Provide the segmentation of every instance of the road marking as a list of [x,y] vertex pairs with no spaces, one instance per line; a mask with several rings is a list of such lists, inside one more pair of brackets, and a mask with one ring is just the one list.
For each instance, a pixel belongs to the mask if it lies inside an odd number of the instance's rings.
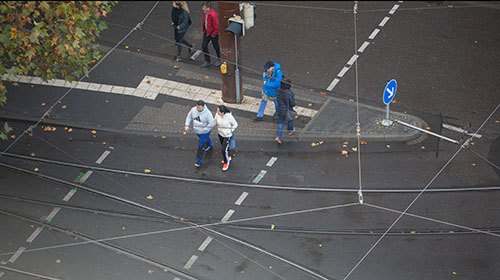
[[479,134],[466,132],[465,130],[458,127],[453,126],[446,124],[443,123],[442,126],[444,128],[454,131],[467,134],[467,135],[472,136],[477,138],[481,138],[483,136]]
[[266,166],[271,167],[272,167],[272,165],[276,162],[277,158],[278,157],[273,157],[267,162]]
[[46,220],[48,222],[50,222],[60,210],[62,208],[56,207],[55,207],[47,217]]
[[391,10],[390,10],[389,14],[391,14],[391,15],[395,13],[395,12],[399,7],[399,5],[395,4]]
[[184,266],[185,269],[190,269],[196,260],[197,260],[198,256],[194,255],[193,255]]
[[208,236],[207,237],[203,243],[202,243],[198,249],[198,250],[203,252],[213,239],[212,237]]
[[377,28],[378,29],[375,29],[369,37],[369,39],[373,40],[379,32],[381,30]]
[[350,69],[348,67],[344,67],[339,73],[337,76],[341,78],[345,75],[344,74]]
[[39,235],[43,228],[42,227],[38,227],[30,236],[26,241],[26,242],[31,243],[32,243],[35,238]]
[[358,52],[362,52],[360,53],[364,52],[364,51],[369,44],[369,42],[365,41],[362,46],[358,49]]
[[337,84],[340,80],[336,78],[332,81],[332,82],[327,89],[329,91],[331,91]]
[[379,26],[382,27],[385,25],[390,18],[386,16],[380,23]]
[[63,201],[67,201],[65,202],[69,201],[72,196],[76,193],[77,189],[78,188],[74,188],[70,190],[63,199]]
[[4,274],[4,272],[0,272],[0,279]]
[[23,252],[26,248],[22,247],[20,247],[16,252],[9,260],[9,262],[14,263],[17,259]]
[[87,171],[84,176],[80,179],[79,183],[83,184],[88,178],[92,175],[93,171]]
[[258,183],[260,182],[263,177],[264,177],[267,172],[266,170],[261,170],[260,172],[252,182],[257,184]]
[[223,223],[228,221],[231,216],[232,216],[235,211],[232,209],[230,209],[221,220],[222,223],[223,221]]
[[100,156],[96,162],[97,164],[101,164],[104,160],[111,152],[107,150],[106,151],[105,150],[101,156]]
[[347,64],[351,66],[352,66],[357,59],[358,59],[359,55],[356,54],[352,56],[350,60],[349,60]]
[[246,192],[243,192],[240,196],[235,203],[237,205],[241,205],[242,203],[248,195],[250,193]]

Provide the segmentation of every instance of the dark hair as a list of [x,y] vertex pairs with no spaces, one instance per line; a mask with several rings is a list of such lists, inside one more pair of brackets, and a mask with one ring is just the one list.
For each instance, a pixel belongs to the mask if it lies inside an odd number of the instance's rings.
[[196,103],[196,105],[203,106],[205,106],[205,102],[202,100],[198,100]]
[[225,114],[226,113],[230,113],[230,110],[224,105],[219,105],[218,108],[220,112]]
[[274,63],[271,61],[267,61],[264,66],[264,70],[270,69],[269,68],[274,66]]
[[291,88],[291,81],[288,77],[286,80],[283,76],[283,79],[282,79],[280,88],[286,90]]
[[209,8],[213,7],[211,5],[211,1],[202,1],[202,8],[204,6],[208,8]]

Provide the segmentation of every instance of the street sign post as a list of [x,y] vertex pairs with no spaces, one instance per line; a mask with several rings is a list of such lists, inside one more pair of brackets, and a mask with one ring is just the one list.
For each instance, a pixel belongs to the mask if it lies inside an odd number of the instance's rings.
[[383,99],[383,101],[386,105],[387,110],[386,111],[386,119],[385,119],[380,123],[383,125],[388,127],[388,126],[392,125],[393,122],[390,120],[389,115],[389,105],[394,98],[396,93],[397,87],[397,83],[395,79],[391,79],[393,80],[389,81],[384,90]]

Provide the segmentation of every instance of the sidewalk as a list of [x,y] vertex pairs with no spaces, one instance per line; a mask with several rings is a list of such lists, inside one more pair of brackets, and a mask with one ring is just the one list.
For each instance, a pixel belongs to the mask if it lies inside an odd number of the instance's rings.
[[[256,122],[252,120],[259,106],[262,81],[244,76],[242,85],[244,98],[242,104],[227,104],[222,101],[220,87],[220,75],[217,68],[202,69],[193,61],[175,63],[168,59],[116,49],[116,60],[123,60],[125,56],[131,65],[147,61],[149,66],[130,69],[130,77],[124,84],[119,81],[102,83],[94,74],[83,82],[68,83],[63,80],[53,80],[43,83],[38,77],[11,77],[4,75],[3,80],[11,79],[21,84],[38,85],[54,88],[74,89],[90,95],[97,93],[116,98],[133,98],[134,102],[128,102],[126,106],[135,106],[137,112],[119,121],[95,124],[94,128],[105,129],[116,129],[176,135],[182,135],[184,121],[189,108],[193,106],[196,100],[203,99],[213,114],[216,110],[216,105],[223,104],[231,108],[239,124],[236,134],[239,139],[267,139],[274,142],[277,125],[272,119],[275,107],[270,101],[265,112],[264,121]],[[284,141],[340,141],[356,139],[356,103],[349,100],[325,96],[292,86],[298,104],[296,108],[300,117],[294,122],[298,132],[291,139],[284,132]],[[380,126],[381,120],[385,118],[385,108],[359,104],[359,111],[361,130],[361,139],[368,141],[409,141],[417,138],[422,134],[398,124],[387,127]],[[63,124],[69,116],[73,116],[71,126],[90,127],[92,123],[78,123],[73,120],[88,120],[87,116],[76,116],[83,112],[66,110],[64,114],[53,113],[50,119]],[[425,122],[417,117],[401,113],[391,112],[391,118],[395,118],[419,127],[425,128]],[[0,111],[0,116],[5,118],[24,119],[18,114],[12,115],[14,104],[8,103]],[[42,113],[48,108],[39,108],[39,104],[24,104],[34,109],[26,110],[31,113]],[[10,87],[8,91],[15,91],[19,88]],[[112,119],[114,115],[110,112],[108,118]],[[114,61],[109,61],[111,70]],[[172,72],[166,74],[165,68]],[[117,70],[113,76],[119,75]]]

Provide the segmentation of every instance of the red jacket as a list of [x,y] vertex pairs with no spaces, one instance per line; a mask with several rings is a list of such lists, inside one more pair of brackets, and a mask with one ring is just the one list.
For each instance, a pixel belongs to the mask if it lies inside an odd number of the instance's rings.
[[207,25],[207,30],[205,30],[205,16],[206,16],[205,12],[203,12],[202,23],[202,31],[208,35],[206,36],[217,36],[219,33],[219,26],[218,15],[215,11],[215,10],[211,8],[208,14]]

